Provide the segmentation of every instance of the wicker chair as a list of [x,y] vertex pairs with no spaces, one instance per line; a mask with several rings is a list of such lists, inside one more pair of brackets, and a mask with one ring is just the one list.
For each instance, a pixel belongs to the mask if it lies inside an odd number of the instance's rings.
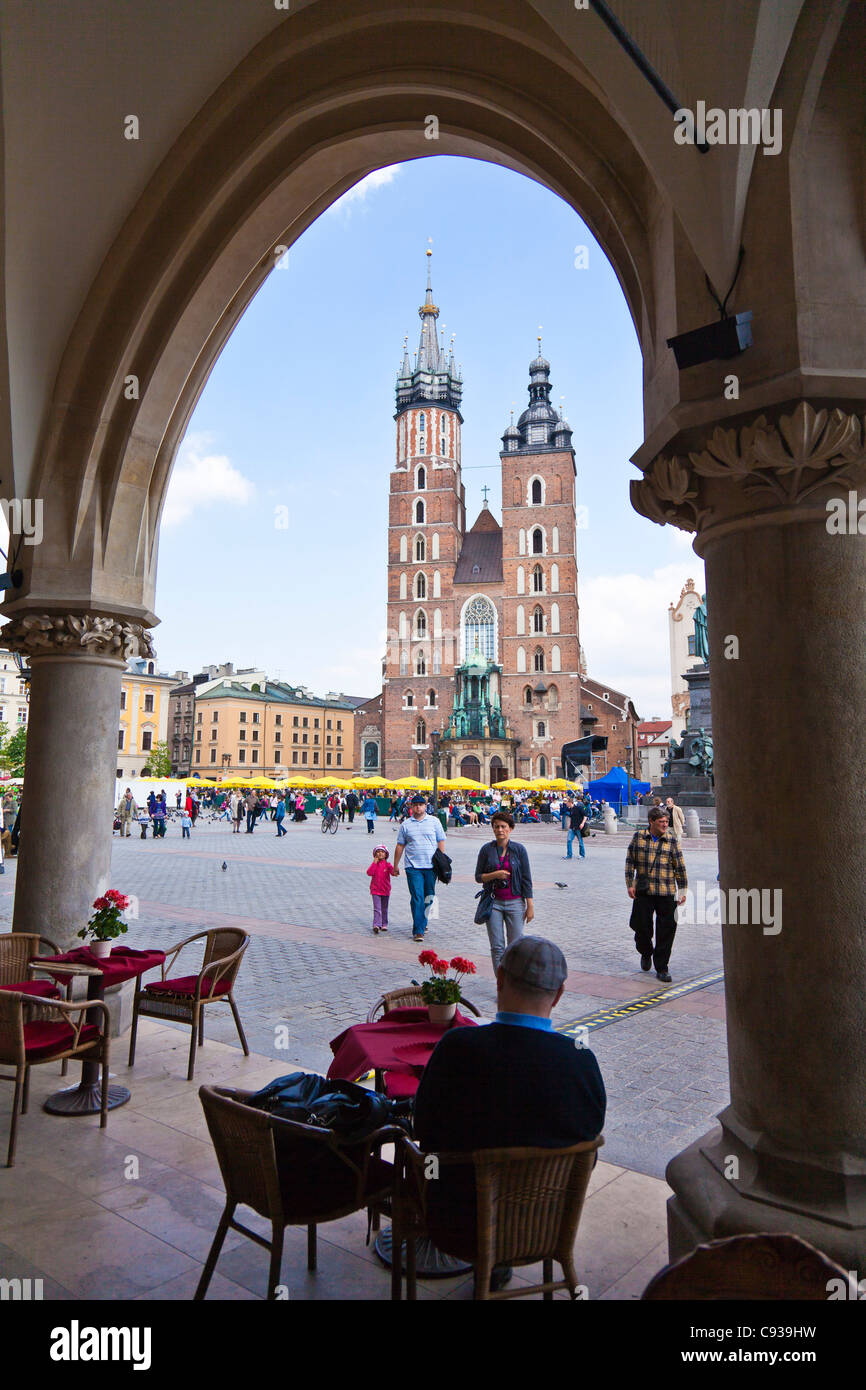
[[[0,989],[11,990],[49,998],[60,998],[59,991],[51,981],[37,981],[29,978],[30,966],[38,962],[41,945],[49,949],[40,954],[59,954],[59,948],[46,937],[33,933],[8,932],[0,934]],[[72,980],[67,988],[71,988]]]
[[[393,1192],[393,1166],[383,1161],[376,1152],[385,1143],[396,1142],[404,1132],[397,1126],[383,1126],[360,1145],[341,1148],[333,1131],[276,1117],[246,1104],[252,1092],[202,1085],[199,1093],[225,1185],[226,1203],[194,1297],[195,1301],[204,1299],[228,1229],[240,1232],[270,1252],[267,1300],[275,1300],[279,1278],[285,1227],[295,1225],[307,1225],[307,1268],[313,1272],[317,1266],[317,1226],[367,1207],[370,1216],[387,1208]],[[272,1234],[270,1241],[237,1222],[233,1214],[241,1203],[271,1222]]]
[[705,1243],[657,1273],[642,1294],[644,1301],[717,1300],[767,1301],[827,1300],[829,1281],[843,1280],[843,1288],[850,1286],[848,1272],[806,1241],[792,1234],[745,1234]]
[[[51,1012],[59,1015],[57,1022],[25,1021],[25,1007],[33,1008],[34,996],[22,992],[0,991],[0,1064],[15,1066],[15,1076],[0,1074],[0,1080],[13,1081],[15,1086],[6,1167],[14,1165],[18,1116],[27,1112],[30,1066],[71,1058],[88,1057],[102,1062],[102,1078],[100,1127],[104,1128],[107,1122],[109,1063],[109,1012],[104,1002],[98,1000],[70,1002],[57,1000],[51,1003]],[[94,1023],[85,1022],[86,1011],[94,1011],[103,1018],[102,1030]],[[72,1014],[80,1015],[74,1022]]]
[[[234,983],[244,954],[250,941],[249,935],[236,928],[219,928],[198,933],[171,948],[162,967],[161,978],[159,982],[138,985],[134,998],[133,1012],[128,1065],[132,1067],[134,1062],[139,1016],[167,1019],[187,1023],[191,1028],[191,1034],[187,1080],[193,1081],[197,1044],[204,1044],[204,1006],[228,1001],[230,1006],[245,1056],[249,1056],[249,1050],[233,994]],[[169,974],[179,954],[187,945],[204,940],[205,946],[202,967],[197,975],[173,977]]]
[[[461,1232],[459,1236],[444,1231],[429,1217],[428,1198],[435,1184],[427,1179],[428,1156],[404,1136],[398,1150],[397,1175],[392,1228],[392,1300],[402,1298],[402,1245],[406,1244],[407,1299],[415,1299],[415,1239],[426,1235],[445,1253],[472,1260],[475,1267],[475,1300],[505,1300],[542,1292],[544,1300],[552,1300],[554,1291],[567,1288],[573,1300],[577,1297],[578,1280],[574,1264],[573,1249],[590,1176],[604,1138],[599,1137],[561,1150],[528,1147],[477,1150],[471,1153],[437,1154],[439,1183],[447,1180],[442,1171],[450,1166],[474,1166],[477,1213],[477,1230]],[[543,1283],[490,1293],[490,1277],[495,1264],[522,1266],[543,1261]],[[561,1264],[564,1279],[553,1280],[553,1260]]]
[[[411,985],[381,995],[369,1011],[366,1022],[370,1023],[375,1022],[378,1017],[385,1015],[395,1008],[426,1007],[422,995],[420,986]],[[477,1017],[481,1016],[478,1008],[466,998],[462,998],[458,1007],[467,1010]]]

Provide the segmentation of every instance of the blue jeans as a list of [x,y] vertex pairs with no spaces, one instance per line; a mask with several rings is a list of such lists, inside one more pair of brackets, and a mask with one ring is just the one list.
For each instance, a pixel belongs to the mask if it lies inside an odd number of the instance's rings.
[[523,934],[525,903],[521,897],[513,899],[494,899],[487,927],[491,950],[491,955],[494,971],[498,969],[503,954],[506,948],[506,938],[509,946]]
[[406,867],[405,871],[409,889],[413,926],[413,935],[423,936],[426,932],[429,907],[435,895],[435,874],[433,868],[416,868]]
[[585,857],[585,849],[582,835],[579,829],[569,828],[567,840],[567,857],[572,859],[572,845],[576,836],[578,841],[580,857]]
[[277,833],[277,837],[287,834],[287,830],[285,828],[283,824],[283,818],[278,818],[276,821]]

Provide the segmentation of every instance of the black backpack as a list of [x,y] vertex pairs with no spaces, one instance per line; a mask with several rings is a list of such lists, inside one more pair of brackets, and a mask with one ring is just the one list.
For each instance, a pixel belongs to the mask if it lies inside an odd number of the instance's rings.
[[330,1079],[314,1074],[299,1072],[277,1078],[248,1099],[246,1103],[278,1117],[333,1130],[343,1144],[358,1144],[384,1125],[399,1124],[409,1132],[410,1100],[395,1101],[377,1092],[368,1090],[356,1083],[338,1079]]

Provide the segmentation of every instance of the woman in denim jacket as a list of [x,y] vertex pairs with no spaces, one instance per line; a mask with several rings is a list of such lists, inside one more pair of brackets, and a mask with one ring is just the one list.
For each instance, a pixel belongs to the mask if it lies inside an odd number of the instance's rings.
[[514,826],[514,820],[510,813],[499,810],[492,815],[491,824],[495,838],[493,842],[482,846],[477,860],[475,876],[476,881],[491,888],[494,896],[490,916],[487,923],[493,967],[496,972],[505,949],[523,934],[524,926],[534,919],[533,890],[528,853],[524,846],[510,839]]

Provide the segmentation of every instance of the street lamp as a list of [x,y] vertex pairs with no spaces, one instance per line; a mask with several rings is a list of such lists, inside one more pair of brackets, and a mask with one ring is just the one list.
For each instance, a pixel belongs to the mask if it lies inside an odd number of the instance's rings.
[[441,732],[434,730],[430,735],[432,746],[432,755],[431,759],[433,774],[433,794],[434,814],[438,815],[439,810],[438,797],[438,780],[440,761],[440,746]]

